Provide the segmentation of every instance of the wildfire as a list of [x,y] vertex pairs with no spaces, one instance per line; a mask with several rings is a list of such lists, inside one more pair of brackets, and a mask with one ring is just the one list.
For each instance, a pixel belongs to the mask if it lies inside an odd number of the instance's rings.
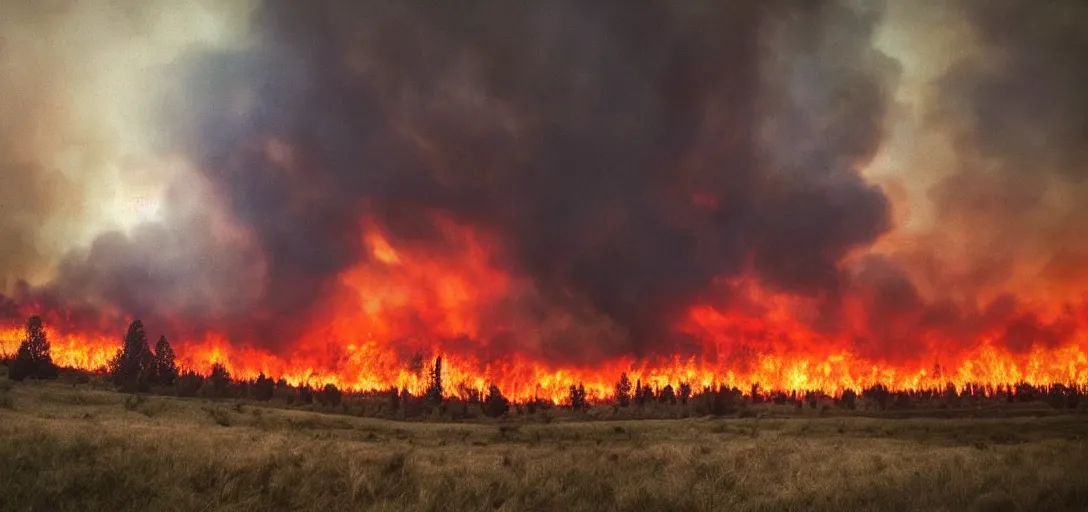
[[[531,292],[531,286],[492,264],[493,241],[469,228],[441,218],[437,223],[448,245],[440,251],[392,239],[374,224],[368,224],[364,241],[373,258],[341,274],[339,291],[328,298],[328,313],[285,350],[275,352],[213,332],[173,341],[181,367],[206,374],[214,363],[224,364],[234,377],[253,378],[262,373],[295,385],[332,383],[343,389],[360,390],[402,388],[419,395],[427,387],[431,357],[444,357],[443,380],[448,394],[459,395],[495,384],[512,400],[546,399],[565,403],[571,385],[583,384],[590,398],[610,398],[619,374],[626,372],[631,380],[657,388],[686,383],[699,390],[706,385],[834,393],[883,384],[894,390],[942,389],[950,383],[960,389],[970,384],[1011,386],[1022,382],[1038,386],[1057,383],[1088,385],[1088,339],[1081,328],[1059,345],[1034,344],[1026,349],[1012,350],[992,332],[984,331],[971,343],[954,343],[935,335],[916,342],[923,349],[913,357],[894,360],[878,357],[857,342],[858,331],[847,329],[835,334],[820,333],[800,320],[804,304],[795,298],[773,294],[744,279],[729,284],[747,300],[744,306],[695,305],[677,323],[676,332],[694,339],[698,349],[685,354],[642,357],[620,356],[583,366],[551,364],[534,343],[538,333],[522,319],[495,306]],[[62,366],[93,370],[103,368],[119,348],[125,325],[118,325],[113,333],[101,328],[81,331],[54,314],[48,327],[54,361]],[[14,320],[0,331],[0,354],[14,355],[23,336],[22,326]]]

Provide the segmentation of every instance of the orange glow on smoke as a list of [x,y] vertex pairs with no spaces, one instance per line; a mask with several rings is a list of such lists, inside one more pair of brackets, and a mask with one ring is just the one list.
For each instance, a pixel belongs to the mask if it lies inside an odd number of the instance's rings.
[[[296,342],[276,353],[211,332],[192,339],[172,340],[181,367],[207,373],[213,364],[222,362],[235,377],[254,378],[261,373],[296,384],[334,384],[345,390],[404,388],[418,395],[425,390],[434,355],[444,357],[443,380],[447,394],[462,395],[462,387],[480,390],[494,383],[510,398],[521,401],[538,398],[567,402],[569,387],[583,382],[590,398],[609,398],[620,372],[657,388],[688,382],[696,391],[705,386],[724,385],[745,389],[757,383],[763,389],[818,390],[834,394],[849,388],[857,390],[880,383],[894,390],[944,388],[946,384],[1043,385],[1056,383],[1088,385],[1088,340],[1081,324],[1059,345],[1007,349],[990,330],[968,343],[928,334],[912,341],[908,356],[884,357],[858,340],[868,334],[858,320],[865,306],[860,298],[855,300],[839,333],[831,335],[806,327],[807,305],[800,299],[767,291],[754,281],[738,280],[729,284],[744,298],[744,305],[698,305],[689,309],[675,329],[697,340],[696,354],[648,358],[618,357],[587,366],[555,366],[536,354],[534,326],[493,306],[531,291],[531,284],[512,276],[492,262],[494,242],[470,228],[439,218],[437,223],[446,243],[440,250],[390,238],[378,225],[368,222],[363,241],[373,258],[341,274],[338,291],[328,297],[326,310]],[[54,361],[61,366],[100,370],[120,347],[125,325],[116,326],[116,332],[69,332],[61,320],[48,326]],[[21,324],[0,327],[0,354],[14,355],[23,335]],[[518,340],[503,348],[488,345],[498,332],[513,332]],[[909,327],[909,319],[888,318],[889,330]],[[415,353],[422,354],[422,368],[410,367]],[[153,325],[148,327],[152,345],[157,337]]]

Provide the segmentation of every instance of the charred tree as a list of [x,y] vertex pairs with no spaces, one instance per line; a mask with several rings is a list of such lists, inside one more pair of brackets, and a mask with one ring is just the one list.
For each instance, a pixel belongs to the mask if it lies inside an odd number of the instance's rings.
[[429,402],[435,405],[441,405],[443,398],[442,375],[442,359],[440,355],[435,360],[434,366],[430,374],[430,383],[426,391],[426,396]]
[[630,404],[631,398],[632,383],[625,371],[621,376],[615,387],[615,398],[618,405],[622,407],[626,407]]
[[578,386],[570,385],[570,397],[572,408],[577,411],[585,410],[586,406],[586,395],[583,383],[582,385],[580,382]]

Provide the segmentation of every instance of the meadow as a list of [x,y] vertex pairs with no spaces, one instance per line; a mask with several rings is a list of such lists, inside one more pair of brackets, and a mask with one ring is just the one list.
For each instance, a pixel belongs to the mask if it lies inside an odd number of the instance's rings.
[[0,379],[0,510],[666,510],[1084,510],[1088,505],[1088,418],[1082,413],[979,418],[816,416],[577,421],[561,417],[549,422],[488,420],[461,423],[388,420],[270,406],[248,401],[130,395],[61,382],[13,382]]

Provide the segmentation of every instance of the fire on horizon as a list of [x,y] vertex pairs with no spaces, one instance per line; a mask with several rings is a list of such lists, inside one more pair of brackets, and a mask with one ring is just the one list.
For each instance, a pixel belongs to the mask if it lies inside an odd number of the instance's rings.
[[770,1],[474,3],[457,6],[324,1],[130,2],[116,0],[51,9],[27,2],[0,19],[0,225],[0,353],[14,354],[27,316],[44,316],[57,364],[88,369],[105,366],[133,318],[169,338],[183,367],[204,373],[217,362],[244,379],[262,373],[296,383],[333,383],[344,389],[405,388],[418,393],[427,385],[411,361],[442,356],[449,390],[497,385],[509,398],[564,400],[571,384],[584,383],[591,396],[608,397],[620,372],[657,388],[681,383],[836,393],[880,383],[895,389],[1015,383],[1088,385],[1088,66],[1088,4],[1072,0],[1030,6],[1020,1],[908,2]]

